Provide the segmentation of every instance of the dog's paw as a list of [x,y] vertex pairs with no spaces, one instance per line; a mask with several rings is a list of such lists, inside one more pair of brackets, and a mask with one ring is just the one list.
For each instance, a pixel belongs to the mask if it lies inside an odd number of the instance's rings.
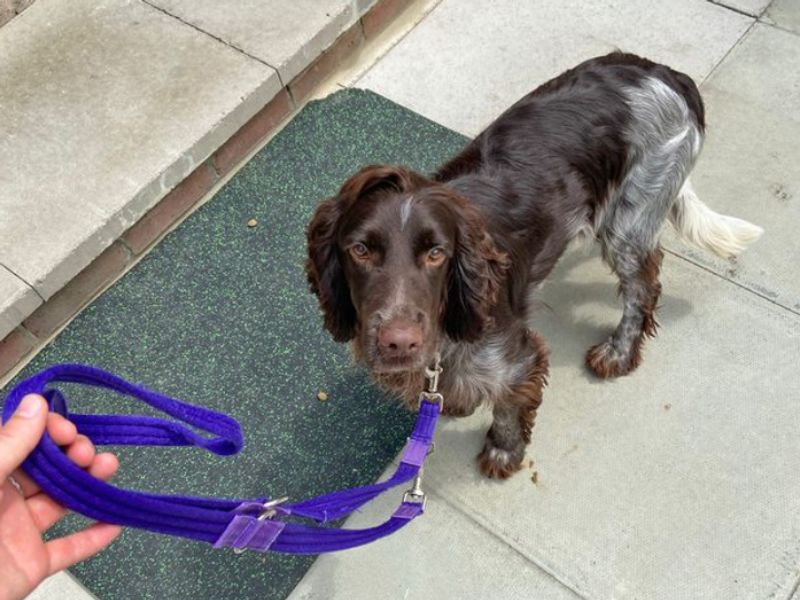
[[487,439],[486,443],[483,450],[478,456],[479,467],[482,473],[487,477],[493,479],[506,479],[522,468],[522,460],[524,453],[524,447],[522,452],[515,452],[495,447],[491,441]]
[[625,353],[618,350],[609,339],[608,341],[596,345],[589,349],[586,356],[586,365],[599,377],[604,379],[616,377],[628,374],[638,366],[637,353],[636,351]]

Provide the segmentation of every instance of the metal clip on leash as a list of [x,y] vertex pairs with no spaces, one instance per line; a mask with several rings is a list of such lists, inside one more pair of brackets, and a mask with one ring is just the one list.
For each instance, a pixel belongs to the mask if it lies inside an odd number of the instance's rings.
[[[256,520],[261,521],[272,518],[277,515],[280,510],[279,506],[289,500],[288,495],[280,498],[263,503],[262,511]],[[234,547],[233,550],[234,554],[243,554],[248,548],[240,547]]]
[[[438,390],[439,378],[442,371],[440,354],[437,352],[435,356],[433,368],[425,366],[425,376],[427,380],[427,385],[425,390],[421,392],[420,401],[425,400],[432,403],[438,403],[440,412],[443,408],[443,404],[444,400],[442,395]],[[403,502],[414,502],[421,503],[423,512],[424,512],[427,502],[427,497],[421,486],[424,469],[421,467],[418,473],[414,479],[412,487],[404,493]],[[435,450],[435,446],[432,442],[428,455],[430,455]]]

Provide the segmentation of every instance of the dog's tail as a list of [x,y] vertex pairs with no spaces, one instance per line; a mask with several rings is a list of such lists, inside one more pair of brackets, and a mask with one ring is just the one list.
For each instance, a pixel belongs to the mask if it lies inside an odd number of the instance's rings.
[[669,220],[683,239],[701,248],[711,251],[724,258],[735,256],[742,252],[747,246],[758,239],[764,233],[762,228],[741,219],[716,213],[698,198],[688,178],[687,179],[670,211]]

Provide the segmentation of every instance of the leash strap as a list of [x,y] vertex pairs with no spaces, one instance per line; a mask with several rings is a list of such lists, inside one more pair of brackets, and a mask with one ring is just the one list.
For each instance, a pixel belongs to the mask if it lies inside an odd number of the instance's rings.
[[[117,487],[95,478],[69,460],[46,432],[22,468],[47,494],[66,507],[95,520],[208,542],[218,548],[226,547],[297,554],[316,554],[346,549],[366,544],[397,531],[424,511],[425,497],[420,487],[422,465],[433,444],[433,436],[441,407],[441,395],[422,392],[418,417],[394,474],[384,482],[335,492],[296,503],[265,498],[225,499],[148,493]],[[51,410],[67,418],[96,445],[197,446],[219,455],[232,455],[242,450],[243,439],[239,422],[225,414],[189,404],[152,391],[95,367],[75,364],[61,364],[50,367],[19,383],[9,393],[4,404],[2,420],[5,424],[26,394],[42,394],[47,400]],[[55,383],[73,383],[108,389],[122,395],[137,399],[174,418],[179,422],[145,416],[76,414],[68,412],[66,398]],[[382,493],[413,479],[414,485],[388,520],[373,528],[354,530],[314,526],[285,520],[292,515],[325,522],[346,516]]]

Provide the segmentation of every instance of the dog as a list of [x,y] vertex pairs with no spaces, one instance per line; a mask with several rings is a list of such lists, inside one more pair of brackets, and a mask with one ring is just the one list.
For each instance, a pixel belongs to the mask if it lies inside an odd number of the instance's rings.
[[585,364],[601,379],[630,374],[640,363],[643,340],[656,334],[655,310],[660,293],[659,272],[663,255],[658,239],[667,220],[686,241],[724,257],[735,256],[763,233],[756,225],[714,212],[699,200],[688,179],[703,144],[705,126],[704,105],[697,87],[689,76],[634,55],[617,52],[584,62],[524,96],[430,177],[400,166],[378,165],[366,166],[344,183],[337,195],[320,203],[307,229],[308,257],[305,269],[311,290],[318,298],[327,330],[340,342],[350,341],[355,359],[369,369],[377,382],[395,392],[413,409],[423,384],[424,370],[438,351],[444,368],[440,384],[445,399],[445,415],[467,416],[483,401],[492,405],[493,421],[478,459],[481,471],[490,478],[507,478],[521,467],[548,372],[548,351],[542,338],[529,328],[532,295],[573,239],[585,237],[599,241],[604,259],[619,278],[623,317],[611,336],[588,350]]

